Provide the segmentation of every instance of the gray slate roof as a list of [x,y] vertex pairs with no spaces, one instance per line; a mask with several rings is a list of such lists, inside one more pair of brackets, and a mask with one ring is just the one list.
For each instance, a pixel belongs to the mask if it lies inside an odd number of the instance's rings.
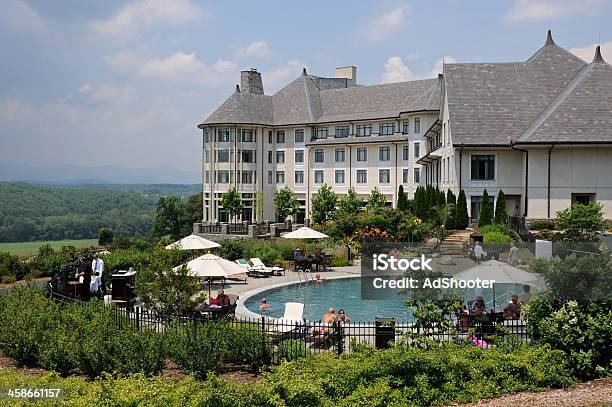
[[444,82],[449,110],[453,143],[460,145],[501,145],[539,143],[612,143],[612,67],[603,60],[598,46],[594,60],[588,64],[555,44],[549,32],[546,44],[525,62],[490,64],[445,64]]
[[441,80],[432,79],[367,86],[349,86],[345,78],[326,78],[303,74],[272,96],[235,92],[218,107],[200,126],[212,124],[246,124],[279,125],[314,124],[334,121],[367,120],[382,118],[398,117],[401,112],[422,111],[438,111],[439,107]]

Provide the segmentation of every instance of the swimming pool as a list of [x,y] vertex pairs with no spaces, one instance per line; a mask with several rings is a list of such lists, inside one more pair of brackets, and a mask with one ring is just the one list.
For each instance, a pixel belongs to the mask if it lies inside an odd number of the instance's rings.
[[[247,309],[257,314],[263,314],[258,308],[264,296],[271,308],[264,314],[274,318],[281,318],[284,313],[284,303],[289,302],[300,302],[305,304],[304,317],[311,321],[318,321],[330,307],[334,307],[337,312],[340,307],[344,309],[348,317],[355,322],[373,322],[376,317],[384,317],[393,318],[397,321],[409,322],[413,320],[411,311],[405,307],[405,296],[399,295],[395,298],[382,300],[362,300],[361,295],[361,278],[343,278],[339,279],[330,279],[320,284],[293,284],[269,289],[254,295],[246,299],[244,304]],[[504,290],[498,292],[497,309],[506,298],[501,299],[499,293],[513,292],[520,294],[520,285],[503,284]],[[487,303],[491,300],[492,293],[485,290],[482,295]],[[473,299],[473,292],[465,294],[468,299]]]
[[[345,311],[347,316],[354,322],[373,322],[376,317],[393,318],[397,321],[409,322],[413,320],[411,311],[405,307],[406,296],[399,295],[394,298],[382,300],[361,300],[361,278],[350,278],[330,279],[321,284],[292,284],[273,288],[258,293],[246,299],[244,304],[247,309],[257,314],[262,314],[274,318],[279,318],[283,316],[286,302],[299,302],[304,303],[304,318],[311,321],[318,321],[330,307],[334,307],[337,312],[342,307]],[[497,292],[497,308],[501,309],[502,304],[508,300],[509,293],[521,294],[521,286],[517,284],[500,284],[504,289]],[[270,306],[269,311],[262,313],[259,309],[259,305],[264,296]],[[484,290],[480,295],[484,296],[485,303],[490,303],[492,296],[491,290]],[[474,300],[474,293],[470,290],[465,295],[468,300]],[[500,293],[507,293],[501,298]]]

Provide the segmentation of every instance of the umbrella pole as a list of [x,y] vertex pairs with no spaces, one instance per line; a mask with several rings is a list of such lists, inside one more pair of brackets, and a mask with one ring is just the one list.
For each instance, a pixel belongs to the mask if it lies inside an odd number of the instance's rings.
[[495,285],[493,282],[492,287],[493,285],[492,291],[493,289],[493,309],[496,310],[496,300],[495,289]]

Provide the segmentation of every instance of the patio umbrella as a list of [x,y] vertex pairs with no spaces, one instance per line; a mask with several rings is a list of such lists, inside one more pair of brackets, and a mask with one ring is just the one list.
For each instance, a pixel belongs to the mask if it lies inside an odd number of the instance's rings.
[[209,298],[210,298],[212,279],[216,277],[228,277],[237,274],[243,274],[244,272],[242,267],[236,263],[212,254],[206,254],[190,261],[184,265],[178,266],[173,268],[173,271],[179,271],[184,266],[188,267],[190,276],[207,278],[209,285]]
[[312,229],[308,227],[302,227],[300,228],[281,236],[282,237],[288,239],[319,239],[329,237],[324,234]]
[[167,249],[172,249],[177,248],[181,250],[190,250],[209,249],[219,247],[221,246],[217,243],[209,240],[197,235],[192,234],[177,241],[165,247]]
[[467,281],[468,280],[475,280],[476,278],[494,280],[493,289],[493,308],[495,308],[495,284],[523,284],[540,280],[541,275],[536,273],[530,273],[496,260],[489,260],[457,274],[452,278],[459,280]]

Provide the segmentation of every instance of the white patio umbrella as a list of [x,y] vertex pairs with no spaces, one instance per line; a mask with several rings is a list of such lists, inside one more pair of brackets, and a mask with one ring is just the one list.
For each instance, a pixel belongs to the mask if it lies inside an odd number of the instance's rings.
[[282,237],[288,239],[319,239],[329,237],[322,233],[312,229],[308,227],[302,227],[298,229],[281,236]]
[[243,274],[244,272],[243,268],[236,263],[212,254],[206,254],[188,262],[187,264],[179,266],[173,268],[173,271],[179,271],[184,266],[188,267],[190,276],[207,278],[209,285],[209,299],[210,297],[212,279],[215,277],[228,277],[237,274]]
[[489,260],[457,274],[452,278],[459,280],[467,281],[468,280],[474,280],[477,278],[489,280],[494,280],[493,287],[493,308],[495,308],[495,284],[523,284],[540,280],[542,276],[536,273],[530,273],[496,260]]
[[169,250],[172,249],[177,248],[181,250],[190,250],[209,249],[219,247],[221,246],[217,243],[209,240],[197,235],[192,234],[164,247]]

